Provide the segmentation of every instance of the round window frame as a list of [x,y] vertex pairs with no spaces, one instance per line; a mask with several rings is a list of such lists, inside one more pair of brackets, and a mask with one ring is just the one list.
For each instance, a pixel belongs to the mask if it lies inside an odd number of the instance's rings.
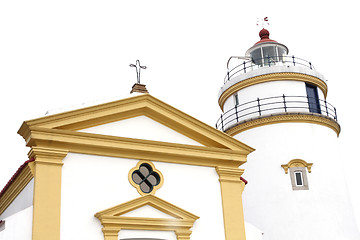
[[[138,162],[135,167],[134,167],[130,170],[128,175],[128,179],[131,185],[137,190],[139,194],[143,196],[150,195],[154,195],[159,188],[161,188],[164,182],[164,178],[162,174],[155,166],[152,162],[142,160]],[[152,172],[154,172],[158,174],[160,178],[160,182],[155,186],[153,186],[153,189],[148,193],[143,192],[140,187],[140,184],[138,184],[134,182],[132,177],[134,172],[140,169],[140,166],[143,164],[148,164],[152,168]]]

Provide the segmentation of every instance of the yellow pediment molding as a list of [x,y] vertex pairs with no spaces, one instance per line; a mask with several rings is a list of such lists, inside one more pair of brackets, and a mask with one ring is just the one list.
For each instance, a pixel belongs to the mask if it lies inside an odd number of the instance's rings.
[[255,149],[246,145],[202,122],[171,106],[148,94],[143,94],[138,96],[80,109],[52,115],[24,122],[18,132],[21,136],[25,137],[30,128],[35,127],[39,127],[49,129],[57,129],[75,131],[135,117],[140,116],[145,116],[178,132],[206,146],[239,150],[249,153]]
[[[246,156],[254,149],[204,123],[157,99],[148,94],[133,97],[90,107],[44,117],[24,122],[18,132],[26,141],[27,146],[32,147],[36,146],[44,148],[76,153],[155,161],[215,167],[219,166],[230,167],[237,167],[246,162]],[[77,130],[134,117],[144,115],[204,145],[200,146],[138,139],[80,132]]]
[[301,159],[294,159],[290,161],[286,164],[281,165],[281,166],[284,170],[287,175],[288,173],[288,169],[294,167],[305,167],[307,168],[309,173],[311,173],[311,168],[313,164],[314,163],[308,163],[305,161]]
[[146,195],[119,205],[113,207],[99,212],[95,214],[95,218],[96,217],[100,219],[104,216],[112,216],[119,217],[124,214],[147,205],[153,207],[158,210],[166,214],[178,219],[186,219],[195,220],[199,218],[195,215],[180,208],[164,200],[153,195]]
[[[142,197],[141,197],[96,213],[95,215],[100,221],[103,226],[102,232],[103,231],[105,240],[117,239],[118,233],[121,229],[142,230],[172,231],[176,233],[178,239],[190,239],[191,229],[194,223],[199,217],[168,202],[152,195],[147,195]],[[147,205],[150,206],[170,216],[174,217],[174,219],[137,217],[132,217],[120,216],[122,215]]]

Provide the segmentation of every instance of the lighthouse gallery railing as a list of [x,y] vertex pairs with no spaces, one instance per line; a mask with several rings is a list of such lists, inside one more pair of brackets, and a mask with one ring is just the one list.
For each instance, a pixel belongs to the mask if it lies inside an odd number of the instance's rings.
[[269,57],[248,60],[238,65],[232,69],[228,71],[224,79],[224,84],[232,79],[238,75],[257,69],[265,67],[278,66],[300,66],[315,70],[315,69],[311,62],[308,61],[294,56],[267,56]]
[[337,117],[336,108],[326,101],[305,96],[287,96],[283,95],[281,96],[262,98],[263,99],[258,98],[255,100],[240,104],[222,114],[216,123],[216,127],[218,130],[225,131],[238,123],[254,118],[285,113],[312,113],[322,115],[337,121]]

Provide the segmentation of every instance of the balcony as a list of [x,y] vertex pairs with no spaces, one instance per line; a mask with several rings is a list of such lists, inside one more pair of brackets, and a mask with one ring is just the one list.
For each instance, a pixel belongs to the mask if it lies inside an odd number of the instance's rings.
[[269,116],[284,114],[311,114],[327,118],[337,122],[337,117],[336,108],[326,101],[305,96],[287,96],[283,95],[279,96],[258,99],[238,105],[221,115],[217,122],[215,127],[223,132],[237,125],[251,120]]
[[269,57],[247,60],[249,61],[244,61],[243,63],[238,65],[232,69],[228,71],[224,79],[224,84],[228,82],[236,77],[241,75],[261,68],[265,68],[277,66],[286,66],[299,67],[306,68],[311,70],[315,70],[315,69],[311,62],[307,61],[303,59],[292,56],[267,56]]

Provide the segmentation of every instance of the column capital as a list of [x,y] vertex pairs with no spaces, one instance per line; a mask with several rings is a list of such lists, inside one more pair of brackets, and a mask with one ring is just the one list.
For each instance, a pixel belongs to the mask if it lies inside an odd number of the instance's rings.
[[244,171],[244,169],[235,168],[227,167],[216,167],[216,172],[218,173],[220,182],[224,181],[233,182],[241,182],[240,178]]
[[118,234],[120,230],[119,228],[107,227],[103,227],[102,229],[104,236],[104,240],[118,240]]
[[177,240],[190,240],[190,236],[192,232],[191,230],[175,230],[176,236],[177,236]]
[[41,147],[37,147],[33,146],[29,152],[28,154],[29,158],[34,158],[36,163],[46,163],[50,164],[52,163],[56,164],[57,163],[61,163],[63,158],[67,155],[68,151],[61,150],[57,149],[45,148]]

